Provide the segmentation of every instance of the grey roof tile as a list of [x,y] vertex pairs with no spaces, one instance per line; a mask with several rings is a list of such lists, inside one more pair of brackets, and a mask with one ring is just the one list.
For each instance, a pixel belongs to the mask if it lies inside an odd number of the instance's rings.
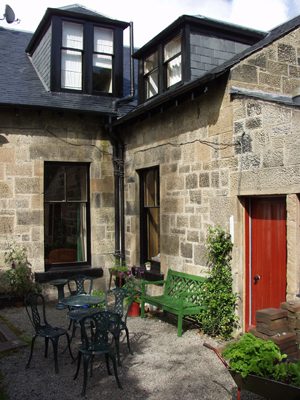
[[39,78],[28,56],[25,52],[26,47],[32,36],[32,33],[7,29],[0,27],[0,105],[30,106],[42,108],[61,109],[86,112],[94,112],[108,114],[115,114],[112,110],[112,101],[116,99],[108,96],[95,96],[78,93],[56,92],[50,92],[46,90]]

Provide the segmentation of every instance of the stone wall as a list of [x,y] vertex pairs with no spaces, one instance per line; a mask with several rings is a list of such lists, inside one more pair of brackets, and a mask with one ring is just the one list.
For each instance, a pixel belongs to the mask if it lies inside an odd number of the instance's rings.
[[231,97],[229,93],[232,86],[264,92],[291,95],[300,84],[300,71],[298,63],[300,44],[300,34],[298,29],[244,60],[232,69],[231,75],[206,86],[207,91],[197,98],[167,109],[162,109],[160,113],[148,114],[147,118],[134,122],[120,132],[126,143],[126,169],[125,173],[126,205],[126,241],[127,259],[130,264],[138,263],[140,258],[139,227],[139,182],[137,170],[153,166],[160,166],[160,182],[161,266],[164,273],[169,267],[191,273],[202,274],[206,273],[205,240],[208,225],[220,225],[232,233],[234,244],[232,266],[234,278],[234,290],[240,294],[239,317],[243,321],[245,281],[245,215],[244,200],[246,196],[265,195],[287,195],[287,298],[292,300],[299,291],[299,219],[300,169],[299,149],[300,133],[299,126],[300,110],[297,105],[289,106],[243,96]]
[[44,271],[43,197],[44,161],[55,161],[86,162],[90,163],[90,194],[91,216],[91,243],[92,265],[102,267],[113,262],[110,254],[114,252],[114,207],[112,151],[109,141],[103,132],[102,121],[97,117],[47,111],[11,110],[1,110],[0,119],[0,140],[5,143],[0,146],[0,265],[4,264],[3,257],[7,241],[12,239],[25,245],[29,252],[29,260],[32,264],[34,271]]

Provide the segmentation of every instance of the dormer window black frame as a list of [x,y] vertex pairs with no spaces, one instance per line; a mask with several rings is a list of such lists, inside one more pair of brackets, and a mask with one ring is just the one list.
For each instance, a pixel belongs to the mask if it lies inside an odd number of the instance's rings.
[[[123,29],[107,24],[101,25],[90,21],[78,20],[53,16],[52,21],[52,53],[51,86],[51,91],[62,91],[121,97],[123,94],[123,84],[122,80],[123,72]],[[66,40],[66,33],[69,28],[69,38]]]
[[185,59],[184,55],[187,51],[187,47],[185,43],[184,31],[180,29],[180,32],[175,33],[162,43],[159,44],[146,53],[144,57],[140,59],[140,77],[139,86],[141,89],[140,98],[141,102],[146,101],[151,98],[166,91],[171,88],[182,83],[186,78],[186,72],[183,63]]

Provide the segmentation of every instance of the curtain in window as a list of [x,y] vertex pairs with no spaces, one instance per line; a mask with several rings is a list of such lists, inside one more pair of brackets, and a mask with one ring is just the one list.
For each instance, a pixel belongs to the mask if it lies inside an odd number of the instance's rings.
[[96,27],[94,29],[94,52],[101,53],[109,54],[113,54],[113,32],[111,29],[107,29]]
[[168,87],[173,85],[176,83],[181,81],[181,55],[177,57],[169,62],[167,68],[167,85]]
[[63,22],[62,39],[61,64],[61,87],[66,89],[81,90],[82,88],[82,61],[83,39],[83,25],[74,23],[67,22]]

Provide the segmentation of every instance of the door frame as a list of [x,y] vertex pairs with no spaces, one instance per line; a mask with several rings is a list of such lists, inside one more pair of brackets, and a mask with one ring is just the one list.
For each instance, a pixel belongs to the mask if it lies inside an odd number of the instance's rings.
[[[251,291],[252,273],[250,251],[252,247],[251,242],[252,239],[250,234],[251,224],[251,199],[266,198],[284,198],[286,206],[286,225],[287,223],[287,197],[284,193],[279,195],[273,195],[245,196],[243,200],[244,204],[245,214],[245,236],[245,276],[244,282],[245,294],[245,309],[244,307],[245,315],[244,319],[245,327],[245,331],[248,331],[253,325],[251,324],[252,302],[252,289]],[[286,260],[286,272],[287,270],[287,258]],[[286,238],[286,247],[287,245],[287,237]],[[286,252],[286,258],[287,256],[287,250]],[[285,234],[287,235],[287,230]]]

